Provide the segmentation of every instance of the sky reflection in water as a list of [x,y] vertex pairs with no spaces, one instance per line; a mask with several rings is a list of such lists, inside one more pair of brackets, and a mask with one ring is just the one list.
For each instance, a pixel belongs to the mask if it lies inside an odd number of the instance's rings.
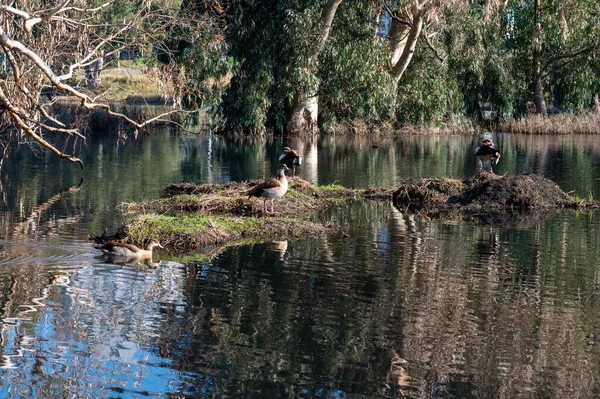
[[[570,212],[545,220],[533,220],[519,228],[478,227],[467,223],[446,224],[410,217],[386,202],[373,204],[357,201],[333,209],[322,218],[343,225],[343,234],[231,248],[208,262],[195,253],[184,257],[158,252],[163,262],[159,268],[107,264],[87,240],[87,235],[113,231],[124,219],[116,209],[123,202],[157,198],[166,184],[186,181],[196,183],[264,178],[273,174],[283,140],[234,142],[216,138],[179,137],[167,133],[152,135],[142,142],[117,146],[110,138],[93,138],[84,158],[86,169],[82,172],[64,162],[18,153],[3,169],[0,256],[0,288],[2,293],[0,397],[244,397],[249,398],[512,397],[597,397],[600,374],[596,338],[600,332],[597,261],[599,248],[597,215]],[[471,155],[478,137],[463,136],[379,140],[326,138],[289,144],[304,151],[305,160],[298,174],[313,183],[367,187],[388,185],[429,176],[466,177],[476,169]],[[557,138],[501,135],[496,140],[503,154],[497,173],[538,172],[554,180],[565,190],[599,198],[598,169],[599,146],[589,137]]]

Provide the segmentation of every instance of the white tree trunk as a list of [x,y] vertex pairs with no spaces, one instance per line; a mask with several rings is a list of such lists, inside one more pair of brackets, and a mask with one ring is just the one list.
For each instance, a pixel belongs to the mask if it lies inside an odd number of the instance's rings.
[[536,114],[547,116],[547,110],[544,98],[542,76],[540,61],[541,51],[541,29],[541,12],[539,0],[534,0],[534,21],[533,44],[533,81],[534,99],[536,110]]
[[318,98],[316,94],[310,95],[306,98],[299,93],[297,93],[294,99],[292,114],[289,127],[292,132],[297,133],[303,133],[301,132],[312,133],[317,129],[318,107]]
[[[292,104],[292,112],[288,126],[291,133],[313,132],[317,129],[318,107],[317,87],[313,92],[308,93],[296,92]],[[311,57],[311,61],[307,64],[317,65],[316,59],[321,51],[328,38],[336,11],[342,0],[328,0],[327,4],[321,14],[321,29],[319,41],[314,53]],[[308,73],[316,73],[311,71]]]
[[391,64],[392,66],[397,64],[406,46],[408,36],[408,32],[410,28],[408,25],[400,21],[399,19],[393,18],[391,23],[390,28],[388,35],[388,46],[391,56]]
[[397,42],[392,55],[392,67],[390,73],[395,83],[397,84],[406,70],[413,56],[419,36],[423,26],[423,19],[428,9],[415,3],[411,9],[411,22],[410,29],[407,36],[406,31],[397,33],[397,35],[403,33],[405,40],[401,37],[394,38]]

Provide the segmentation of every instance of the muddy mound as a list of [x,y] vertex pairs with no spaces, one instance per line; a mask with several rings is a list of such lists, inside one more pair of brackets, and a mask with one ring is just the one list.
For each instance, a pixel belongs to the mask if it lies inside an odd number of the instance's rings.
[[564,192],[553,182],[541,176],[533,174],[527,174],[503,177],[486,172],[482,172],[466,180],[446,179],[447,178],[424,179],[414,184],[407,184],[400,187],[393,193],[394,204],[399,208],[429,217],[444,218],[471,218],[487,223],[515,219],[530,215],[549,214],[548,210],[570,207],[575,208],[593,208],[598,207],[598,202],[590,200],[576,200]]
[[423,179],[416,183],[403,185],[394,192],[392,196],[394,203],[404,203],[440,205],[446,203],[451,196],[459,194],[465,189],[465,184],[460,180],[444,178],[432,178],[428,179]]
[[487,173],[478,175],[465,183],[465,191],[448,199],[450,204],[490,206],[522,210],[527,210],[546,207],[560,207],[569,206],[574,200],[560,189],[558,185],[550,180],[535,174],[529,174],[501,177]]

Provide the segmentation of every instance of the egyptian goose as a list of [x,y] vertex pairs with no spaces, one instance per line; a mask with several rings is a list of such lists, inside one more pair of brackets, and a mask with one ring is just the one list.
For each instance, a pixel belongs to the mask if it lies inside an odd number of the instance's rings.
[[295,172],[296,166],[300,166],[302,163],[302,157],[298,151],[294,150],[289,147],[284,147],[282,153],[279,158],[279,163],[286,166],[292,170],[292,177],[295,177]]
[[114,241],[108,241],[101,246],[100,248],[104,254],[115,257],[130,258],[151,259],[153,248],[155,247],[164,248],[158,241],[153,239],[147,244],[146,249],[142,249],[132,244],[123,243]]
[[478,146],[475,151],[475,154],[478,160],[481,164],[482,169],[485,170],[485,162],[488,161],[490,165],[490,172],[493,173],[492,164],[497,165],[499,161],[500,155],[493,143],[491,139],[484,139],[481,145]]
[[[281,164],[278,169],[278,176],[270,179],[258,184],[248,191],[248,197],[252,196],[262,198],[264,199],[263,208],[263,213],[268,214],[279,214],[273,210],[273,201],[284,196],[288,189],[288,182],[285,173],[289,169],[285,164]],[[271,200],[271,211],[267,210],[266,201]]]

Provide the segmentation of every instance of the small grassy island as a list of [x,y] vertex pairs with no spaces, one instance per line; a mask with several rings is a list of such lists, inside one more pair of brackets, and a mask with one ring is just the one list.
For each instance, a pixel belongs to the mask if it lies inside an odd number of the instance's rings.
[[173,184],[164,189],[168,197],[147,203],[129,203],[125,205],[125,211],[139,213],[124,229],[129,241],[141,242],[148,237],[156,237],[168,248],[183,251],[199,250],[211,246],[231,245],[275,239],[315,235],[333,231],[337,227],[326,223],[319,222],[319,216],[340,201],[349,200],[391,200],[393,190],[374,189],[370,190],[349,189],[338,185],[314,186],[302,179],[296,178],[290,181],[288,191],[284,197],[276,201],[276,205],[281,214],[276,216],[262,215],[262,200],[248,197],[247,192],[259,181],[237,182],[221,185],[204,184],[200,185],[186,184]]
[[128,241],[140,243],[149,237],[158,238],[166,248],[185,252],[269,240],[308,236],[339,231],[338,226],[320,220],[322,214],[342,201],[357,200],[393,201],[395,206],[403,212],[430,218],[449,220],[461,219],[472,220],[487,224],[523,223],[527,220],[538,220],[543,215],[550,215],[563,208],[589,208],[598,207],[598,202],[591,199],[580,200],[565,193],[552,181],[534,174],[503,176],[482,172],[468,179],[432,178],[390,189],[381,188],[364,190],[347,188],[337,185],[315,186],[299,178],[292,179],[287,194],[276,203],[281,214],[276,216],[262,214],[262,200],[248,197],[247,192],[259,181],[239,182],[217,185],[172,184],[165,189],[167,197],[147,203],[129,203],[124,206],[126,212],[136,214],[124,228]]

